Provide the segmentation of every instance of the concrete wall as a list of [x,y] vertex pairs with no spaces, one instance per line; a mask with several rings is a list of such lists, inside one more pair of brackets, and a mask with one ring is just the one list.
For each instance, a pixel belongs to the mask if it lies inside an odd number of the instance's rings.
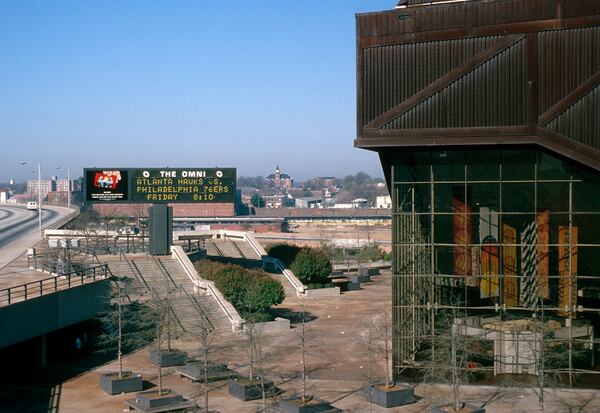
[[[229,217],[235,215],[235,209],[233,201],[232,203],[179,203],[169,204],[173,209],[173,217]],[[148,217],[148,210],[151,204],[138,204],[132,203],[128,204],[113,203],[115,204],[93,204],[89,207],[101,216],[119,216],[144,217]]]
[[0,308],[0,348],[4,347],[78,323],[91,318],[106,308],[110,289],[110,280],[103,280],[95,283],[80,286],[35,298]]

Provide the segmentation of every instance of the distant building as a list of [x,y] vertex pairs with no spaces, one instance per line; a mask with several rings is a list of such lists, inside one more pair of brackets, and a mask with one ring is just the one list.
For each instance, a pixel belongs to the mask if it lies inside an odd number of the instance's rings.
[[50,179],[44,179],[38,180],[36,179],[27,181],[27,191],[32,199],[37,199],[39,191],[43,199],[47,197],[48,193],[57,191],[62,192],[68,191],[73,187],[69,183],[69,179],[57,179],[55,176]]
[[293,184],[293,179],[288,175],[281,172],[278,166],[277,166],[274,174],[271,174],[266,177],[265,180],[267,186],[286,191],[292,188]]
[[320,197],[305,197],[301,198],[296,198],[295,203],[296,208],[321,208],[323,204],[322,198]]
[[10,192],[8,188],[0,188],[0,203],[6,203],[7,201],[10,197]]
[[351,203],[354,208],[367,208],[368,206],[368,200],[364,198],[358,198],[351,201]]
[[277,208],[294,207],[294,198],[289,194],[275,194],[273,195],[267,195],[263,197],[265,200],[265,207],[270,208]]
[[388,195],[386,196],[377,196],[376,199],[376,208],[391,208],[392,203],[391,198],[392,197]]

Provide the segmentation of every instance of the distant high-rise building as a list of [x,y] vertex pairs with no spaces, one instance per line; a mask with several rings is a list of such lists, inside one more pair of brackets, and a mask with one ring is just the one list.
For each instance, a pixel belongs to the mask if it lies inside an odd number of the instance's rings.
[[27,180],[27,192],[30,194],[31,198],[37,198],[41,187],[41,194],[43,199],[47,197],[48,193],[57,191],[61,192],[65,192],[71,190],[73,185],[69,185],[69,179],[45,179],[39,180],[36,179],[32,180]]

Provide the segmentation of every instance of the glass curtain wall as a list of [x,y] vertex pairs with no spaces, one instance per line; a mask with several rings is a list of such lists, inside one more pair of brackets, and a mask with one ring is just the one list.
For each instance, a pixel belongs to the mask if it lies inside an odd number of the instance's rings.
[[465,380],[472,382],[507,376],[531,375],[542,378],[549,384],[555,381],[574,385],[600,381],[594,336],[599,327],[600,264],[600,174],[537,149],[511,148],[507,149],[431,150],[398,151],[392,165],[394,218],[393,222],[394,270],[393,288],[394,322],[394,363],[396,376],[431,376],[436,380],[459,371]]

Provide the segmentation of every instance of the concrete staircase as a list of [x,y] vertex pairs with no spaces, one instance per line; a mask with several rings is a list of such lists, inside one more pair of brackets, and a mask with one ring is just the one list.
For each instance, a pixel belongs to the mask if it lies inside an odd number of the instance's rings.
[[205,244],[208,256],[241,259],[261,260],[261,258],[248,243],[243,240],[222,238],[220,239],[215,239],[207,240]]
[[[213,328],[219,334],[226,334],[232,332],[231,324],[213,297],[199,293],[194,293],[194,285],[178,262],[169,257],[164,257],[157,259],[134,259],[129,262],[125,261],[111,262],[110,267],[113,275],[132,279],[129,295],[135,295],[143,300],[150,299],[151,295],[148,289],[153,289],[159,296],[168,299],[176,318],[185,332],[194,333],[202,324],[201,315],[205,314]],[[138,270],[142,278],[137,274]]]

